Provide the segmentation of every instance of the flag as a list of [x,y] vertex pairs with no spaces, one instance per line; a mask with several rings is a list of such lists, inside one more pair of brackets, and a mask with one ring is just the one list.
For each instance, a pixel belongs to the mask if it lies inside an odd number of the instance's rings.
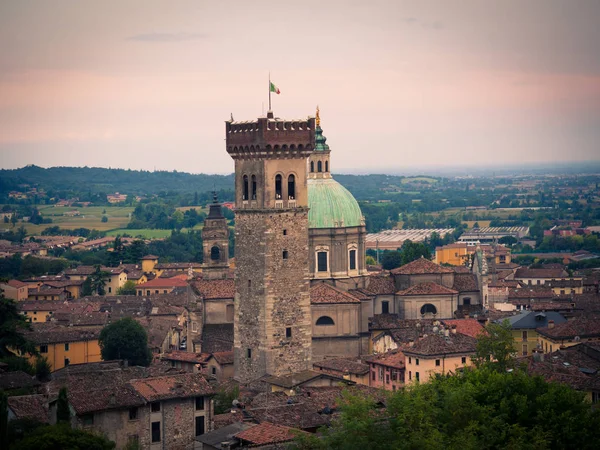
[[280,94],[280,92],[279,88],[275,86],[271,81],[270,84],[270,92],[273,92],[277,94]]

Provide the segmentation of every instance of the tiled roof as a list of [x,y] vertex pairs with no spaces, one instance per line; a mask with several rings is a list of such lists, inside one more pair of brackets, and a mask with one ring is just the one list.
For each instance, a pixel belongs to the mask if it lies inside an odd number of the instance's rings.
[[204,324],[202,331],[202,351],[206,353],[224,352],[233,350],[233,324]]
[[42,423],[49,423],[47,398],[43,395],[25,395],[23,396],[14,396],[8,397],[8,406],[15,415],[17,419],[22,419],[27,418],[36,420]]
[[321,410],[327,407],[332,410],[337,409],[343,402],[343,393],[347,392],[353,395],[358,395],[362,397],[370,397],[379,402],[384,403],[387,399],[385,393],[380,389],[358,384],[350,386],[344,386],[304,387],[300,387],[296,395],[297,398],[302,398],[304,402],[311,402],[317,410]]
[[444,267],[437,264],[423,257],[418,259],[393,270],[390,272],[394,274],[407,275],[431,274],[450,273],[454,273],[453,269],[448,267]]
[[443,323],[448,327],[455,327],[457,332],[458,333],[475,338],[477,338],[484,329],[477,319],[453,319],[451,320],[443,320]]
[[293,440],[298,434],[303,432],[286,426],[276,425],[266,422],[260,424],[236,434],[235,437],[241,440],[256,446],[261,445],[274,444],[286,442]]
[[514,289],[510,289],[508,297],[510,301],[510,299],[539,299],[537,298],[550,299],[556,296],[553,291],[550,287],[539,286],[541,287],[526,287]]
[[526,311],[514,316],[507,318],[513,329],[534,329],[548,326],[548,321],[553,320],[556,325],[567,321],[565,317],[558,313],[552,311],[544,312]]
[[370,359],[369,362],[371,364],[401,369],[404,368],[405,355],[399,350],[394,350],[389,352],[382,354]]
[[551,278],[563,278],[569,275],[567,273],[563,268],[544,268],[536,269],[522,268],[518,268],[515,274],[515,278]]
[[439,334],[435,334],[429,335],[414,343],[413,347],[404,347],[403,351],[406,355],[429,356],[434,356],[452,354],[467,354],[474,353],[476,349],[476,339],[459,333],[453,334],[451,333],[449,337],[445,337]]
[[453,289],[459,292],[474,292],[479,291],[479,288],[475,274],[467,273],[459,273],[454,276],[454,283],[452,289]]
[[360,300],[353,295],[325,283],[320,283],[310,288],[310,298],[311,304],[332,304],[355,303],[360,303]]
[[23,301],[18,303],[17,305],[21,311],[56,311],[60,309],[63,305],[60,301],[45,301],[41,300],[39,301]]
[[151,317],[136,317],[135,320],[141,324],[146,330],[148,337],[148,345],[152,348],[161,348],[169,332],[173,329],[179,328],[179,322],[177,317],[171,316],[153,316]]
[[367,290],[377,295],[393,295],[396,291],[396,290],[393,278],[389,275],[373,275],[368,278],[369,282],[367,288]]
[[358,299],[362,301],[363,300],[372,300],[374,296],[374,294],[368,290],[363,288],[360,288],[356,289],[349,289],[348,292],[349,293]]
[[211,355],[214,357],[218,364],[223,365],[233,364],[234,362],[234,352],[232,351],[228,351],[224,352],[215,352]]
[[27,284],[15,279],[12,279],[5,283],[12,287],[17,289],[22,288],[27,286]]
[[266,376],[262,378],[266,383],[285,388],[290,389],[303,384],[314,379],[320,378],[338,379],[343,382],[342,378],[329,374],[312,370],[308,370],[306,371],[298,372],[280,376]]
[[347,374],[363,375],[369,371],[369,366],[359,360],[353,359],[347,359],[342,358],[336,359],[325,360],[313,363],[313,367],[316,369],[320,369],[344,374],[349,373]]
[[25,331],[24,335],[33,342],[38,345],[45,344],[62,343],[82,341],[90,341],[98,339],[102,326],[82,326],[72,327],[59,325],[49,322],[44,323],[36,323],[32,324],[32,331]]
[[190,267],[195,268],[202,268],[202,263],[188,262],[182,263],[158,263],[155,267],[155,269],[160,270],[182,270],[182,269],[186,270],[190,268]]
[[395,314],[379,314],[369,319],[369,330],[401,329],[399,328],[416,328],[418,322],[422,328],[422,326],[433,324],[433,320],[407,319],[401,319]]
[[410,287],[407,289],[402,291],[398,291],[397,295],[403,296],[424,295],[447,295],[458,294],[458,291],[446,287],[441,285],[434,282],[423,282]]
[[187,286],[187,281],[179,278],[156,278],[147,282],[142,284],[136,285],[136,289],[157,288],[183,287]]
[[572,339],[578,336],[582,338],[600,337],[600,320],[598,317],[590,316],[580,317],[560,324],[557,324],[552,328],[545,327],[536,329],[538,333],[550,338],[559,339]]
[[178,398],[183,398],[197,396],[212,395],[214,391],[203,376],[200,374],[185,373],[187,374],[181,374],[169,376],[132,380],[130,384],[136,392],[149,402]]
[[179,361],[198,364],[204,363],[211,355],[207,353],[195,353],[177,350],[173,350],[162,355],[162,359],[167,360],[175,361]]
[[316,428],[329,424],[328,418],[320,415],[315,407],[310,403],[298,402],[300,403],[292,403],[295,399],[288,397],[287,403],[279,405],[266,405],[265,407],[253,408],[247,408],[246,411],[254,420],[260,423],[270,423],[278,425],[298,428],[303,429]]
[[147,255],[141,258],[141,260],[158,260],[159,258],[158,256],[149,254],[151,255]]
[[465,266],[455,266],[451,268],[453,269],[455,273],[460,274],[469,274],[471,273],[471,269]]
[[22,371],[15,371],[11,372],[0,372],[0,390],[10,390],[14,389],[34,387],[40,385],[40,382],[30,375]]
[[235,296],[235,282],[231,279],[215,279],[213,280],[198,280],[193,282],[192,284],[199,294],[203,296],[206,299],[233,299]]

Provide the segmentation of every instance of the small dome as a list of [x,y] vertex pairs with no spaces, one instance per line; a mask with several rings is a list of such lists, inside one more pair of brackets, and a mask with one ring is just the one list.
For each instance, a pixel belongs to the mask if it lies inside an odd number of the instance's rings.
[[309,228],[331,228],[354,227],[362,226],[362,214],[359,206],[356,200],[348,190],[332,178],[321,178],[319,179],[308,179],[309,226]]

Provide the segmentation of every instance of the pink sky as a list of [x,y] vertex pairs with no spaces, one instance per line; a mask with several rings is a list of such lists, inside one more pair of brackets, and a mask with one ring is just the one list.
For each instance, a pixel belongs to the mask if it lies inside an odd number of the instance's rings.
[[0,144],[1,168],[13,168],[28,164],[118,167],[229,174],[234,166],[224,150],[224,123],[232,112],[236,121],[256,118],[267,104],[267,73],[283,92],[272,99],[276,116],[291,118],[312,115],[319,104],[324,132],[333,151],[334,172],[401,172],[411,166],[516,164],[520,162],[600,160],[600,112],[600,2],[595,0],[433,1],[324,1],[280,2],[126,1],[82,2],[41,0],[34,2],[9,1],[0,3]]

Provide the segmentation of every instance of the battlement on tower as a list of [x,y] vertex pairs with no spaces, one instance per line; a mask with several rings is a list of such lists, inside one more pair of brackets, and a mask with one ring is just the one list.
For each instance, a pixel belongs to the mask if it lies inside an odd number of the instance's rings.
[[255,121],[248,121],[240,122],[226,121],[226,143],[227,151],[233,159],[281,157],[286,154],[290,157],[307,158],[314,149],[315,131],[315,118],[310,117],[306,120],[288,120],[273,118],[271,112],[268,117],[259,118]]

